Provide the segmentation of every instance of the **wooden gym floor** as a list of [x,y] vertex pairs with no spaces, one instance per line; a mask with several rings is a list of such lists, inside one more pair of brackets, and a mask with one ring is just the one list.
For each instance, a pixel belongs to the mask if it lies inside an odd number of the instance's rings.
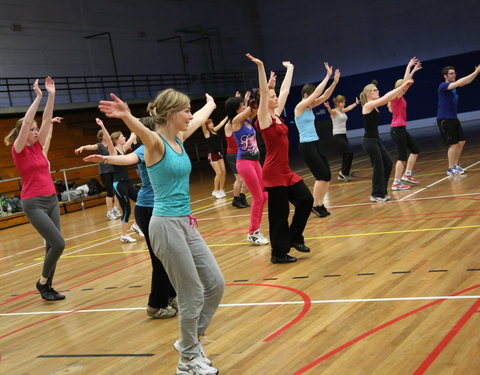
[[[269,263],[270,246],[250,247],[246,241],[250,211],[231,207],[231,191],[226,199],[211,198],[212,172],[210,166],[195,167],[192,176],[192,210],[199,220],[199,229],[215,255],[226,280],[225,295],[209,330],[204,349],[222,374],[329,374],[341,375],[448,374],[470,375],[480,374],[480,175],[480,125],[478,121],[465,124],[467,142],[462,159],[466,175],[446,177],[446,149],[440,143],[436,126],[411,131],[423,149],[414,171],[421,184],[403,192],[391,192],[392,200],[387,203],[369,203],[371,169],[357,139],[351,140],[356,150],[353,169],[354,181],[347,183],[337,181],[338,157],[331,162],[333,177],[327,204],[333,214],[326,218],[310,217],[305,231],[306,243],[313,251],[309,254],[291,252],[300,259],[294,264],[276,265]],[[174,374],[178,355],[171,346],[178,337],[178,319],[154,320],[147,317],[145,309],[150,282],[150,263],[144,240],[124,245],[118,241],[120,224],[106,220],[104,205],[62,216],[62,229],[67,246],[58,264],[55,285],[68,297],[63,302],[44,303],[34,289],[41,269],[43,240],[29,224],[2,230],[0,245],[0,374]],[[295,168],[311,188],[314,182],[308,170],[299,163]],[[265,214],[261,229],[268,235],[268,220]],[[388,136],[384,136],[385,142],[396,155]],[[226,187],[230,190],[232,179],[230,175]]]

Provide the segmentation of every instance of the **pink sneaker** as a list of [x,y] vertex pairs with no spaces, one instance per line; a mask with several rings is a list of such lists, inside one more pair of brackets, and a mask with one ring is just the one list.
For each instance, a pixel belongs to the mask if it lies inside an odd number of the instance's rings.
[[410,175],[404,174],[401,178],[401,180],[406,181],[413,184],[419,184],[420,182],[412,176]]

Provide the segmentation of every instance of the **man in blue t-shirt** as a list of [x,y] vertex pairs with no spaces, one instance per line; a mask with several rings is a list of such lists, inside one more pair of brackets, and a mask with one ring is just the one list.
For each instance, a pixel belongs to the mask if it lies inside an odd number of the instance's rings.
[[455,68],[451,66],[444,67],[441,72],[445,80],[439,85],[438,92],[438,102],[437,121],[442,137],[444,143],[448,147],[448,164],[447,175],[457,175],[465,172],[463,168],[459,165],[459,161],[465,142],[465,137],[460,123],[457,117],[458,97],[456,88],[464,86],[472,82],[480,72],[480,65],[477,65],[473,73],[457,80]]

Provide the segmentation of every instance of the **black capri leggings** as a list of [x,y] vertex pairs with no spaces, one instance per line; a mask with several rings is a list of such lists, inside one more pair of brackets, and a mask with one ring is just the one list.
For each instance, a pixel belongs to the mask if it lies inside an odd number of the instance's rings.
[[350,175],[353,159],[353,155],[354,155],[346,134],[336,134],[332,137],[334,137],[334,142],[338,150],[342,155],[342,164],[341,171],[343,175],[348,176]]
[[299,143],[299,150],[305,162],[314,176],[316,180],[331,181],[331,173],[329,165],[328,160],[321,145],[319,140],[315,141],[309,142]]
[[116,195],[119,201],[123,214],[121,220],[123,222],[128,222],[131,212],[130,199],[136,202],[138,193],[138,188],[134,185],[133,185],[131,181],[114,181],[113,185]]
[[100,174],[100,177],[103,185],[107,193],[107,197],[113,198],[114,194],[113,184],[114,178],[114,173],[112,172],[110,173],[106,173]]
[[397,127],[391,127],[390,134],[392,139],[395,143],[397,147],[398,155],[398,160],[403,162],[407,161],[408,155],[408,150],[413,154],[419,154],[419,149],[417,144],[413,137],[407,131],[405,126],[399,126]]

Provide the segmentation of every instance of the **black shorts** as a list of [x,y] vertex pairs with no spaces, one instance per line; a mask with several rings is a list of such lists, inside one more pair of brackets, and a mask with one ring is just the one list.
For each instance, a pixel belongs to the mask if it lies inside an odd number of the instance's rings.
[[413,154],[419,154],[419,149],[417,144],[413,137],[407,131],[405,126],[397,126],[395,127],[391,127],[390,134],[392,139],[395,143],[397,147],[398,155],[398,160],[403,161],[407,161],[408,155],[408,151]]
[[299,150],[305,162],[309,168],[316,180],[329,181],[331,180],[331,174],[329,165],[328,160],[322,147],[319,140],[315,141],[302,143],[299,144]]
[[437,124],[439,128],[442,138],[444,145],[448,146],[456,144],[460,141],[465,141],[465,137],[460,121],[457,119],[437,119]]
[[237,167],[236,169],[236,164],[237,154],[226,154],[226,156],[225,158],[228,165],[234,174],[238,174]]
[[114,173],[112,172],[110,173],[106,173],[100,174],[100,177],[103,185],[107,193],[107,197],[113,198],[114,194],[113,186],[114,178]]

